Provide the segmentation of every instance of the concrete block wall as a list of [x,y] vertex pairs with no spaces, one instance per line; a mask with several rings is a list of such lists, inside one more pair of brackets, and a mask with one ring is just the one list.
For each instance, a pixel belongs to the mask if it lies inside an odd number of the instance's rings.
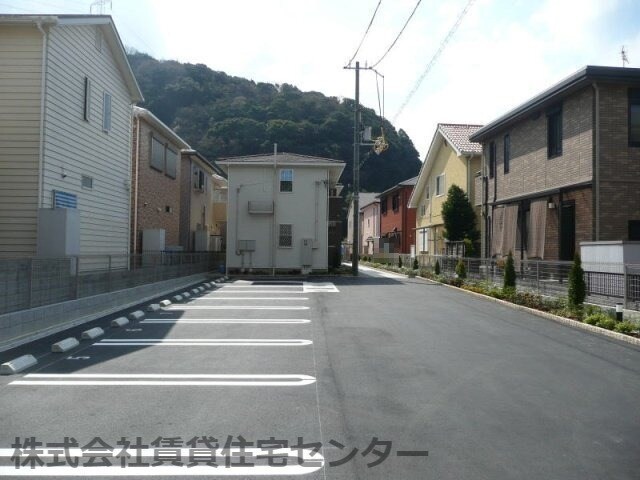
[[156,297],[185,287],[189,285],[203,281],[211,276],[208,272],[194,275],[140,286],[36,308],[0,315],[0,352],[74,326],[91,321]]

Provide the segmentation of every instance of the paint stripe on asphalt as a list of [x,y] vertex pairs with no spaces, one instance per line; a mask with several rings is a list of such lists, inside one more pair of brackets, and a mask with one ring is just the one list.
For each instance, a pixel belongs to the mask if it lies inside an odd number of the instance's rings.
[[[35,463],[36,468],[23,467],[16,469],[11,459],[17,452],[12,448],[1,448],[0,453],[0,477],[4,476],[12,478],[26,476],[71,476],[88,478],[98,476],[111,477],[134,476],[207,476],[211,478],[221,476],[295,476],[308,474],[323,468],[325,460],[321,454],[310,449],[296,449],[284,448],[271,450],[258,448],[198,449],[201,455],[219,460],[217,467],[201,464],[192,466],[171,464],[145,468],[136,467],[126,468],[122,467],[119,462],[113,462],[111,466],[85,466],[91,457],[96,457],[95,452],[83,451],[79,448],[70,448],[64,451],[69,458],[78,464],[76,468],[62,462],[60,466],[52,466],[51,462],[60,455],[59,450],[43,448],[38,452],[38,457],[46,461],[43,466]],[[136,457],[135,462],[153,463],[156,459],[157,449],[137,449],[131,451]],[[179,453],[181,458],[187,459],[193,454],[192,448],[171,449],[173,453]],[[245,458],[250,466],[236,465],[241,458]],[[227,465],[227,459],[232,459],[236,464]],[[272,466],[268,464],[274,460],[276,465],[286,464],[283,466]],[[288,461],[282,462],[286,456]]]
[[210,319],[188,318],[181,318],[179,319],[148,319],[141,322],[141,324],[148,323],[154,323],[163,324],[167,323],[176,324],[183,324],[181,323],[190,324],[306,324],[311,322],[307,319]]
[[21,380],[12,381],[9,385],[20,386],[302,386],[314,384],[316,380],[313,376],[293,374],[240,374],[236,375],[232,374],[28,374]]
[[304,346],[311,345],[313,341],[301,339],[115,339],[111,338],[96,343],[92,346],[150,346],[154,345],[159,346]]
[[309,310],[310,307],[304,306],[256,306],[234,305],[217,305],[205,306],[188,305],[184,306],[169,307],[167,310]]
[[194,299],[196,301],[208,301],[231,300],[279,300],[277,301],[284,300],[296,301],[301,300],[309,300],[309,297],[239,297],[241,296],[231,297],[210,296],[208,297],[202,297]]

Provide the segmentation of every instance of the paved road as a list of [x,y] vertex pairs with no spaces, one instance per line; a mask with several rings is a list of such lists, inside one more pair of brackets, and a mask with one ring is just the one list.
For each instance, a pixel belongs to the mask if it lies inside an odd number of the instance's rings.
[[[123,437],[151,445],[143,451],[166,461],[159,467],[82,471],[82,476],[99,473],[129,477],[149,472],[155,477],[180,478],[197,473],[198,467],[171,467],[176,450],[154,450],[156,446],[175,447],[182,443],[185,464],[193,447],[208,448],[199,436],[216,436],[222,449],[229,435],[233,441],[287,440],[289,448],[305,442],[306,464],[298,469],[292,455],[288,467],[267,467],[265,459],[244,458],[258,465],[247,473],[240,467],[224,468],[226,451],[220,452],[215,478],[234,472],[235,478],[384,479],[638,479],[640,466],[640,350],[566,327],[428,282],[365,270],[361,279],[339,278],[284,283],[235,281],[191,301],[155,314],[125,330],[109,330],[106,336],[67,355],[45,357],[38,368],[14,377],[0,377],[0,448],[11,454],[14,437],[34,437],[43,442],[61,442],[71,436],[83,447],[97,436],[113,447]],[[402,451],[428,451],[428,456],[397,456]],[[366,464],[381,460],[388,445],[389,457],[371,469]],[[329,465],[348,457],[357,448],[354,457],[338,467]],[[35,473],[53,473],[52,467],[42,466]],[[324,445],[314,456],[313,443]]]

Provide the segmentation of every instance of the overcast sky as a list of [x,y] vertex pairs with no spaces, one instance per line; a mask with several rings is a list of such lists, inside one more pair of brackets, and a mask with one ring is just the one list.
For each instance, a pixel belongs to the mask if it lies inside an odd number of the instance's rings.
[[[621,66],[620,47],[627,46],[630,67],[640,67],[640,0],[476,0],[453,38],[402,113],[398,111],[468,0],[422,0],[415,15],[395,47],[377,68],[385,77],[385,114],[396,126],[408,132],[423,160],[438,122],[486,123],[587,64]],[[379,0],[114,0],[105,13],[111,13],[125,45],[159,58],[206,64],[213,69],[259,81],[292,84],[303,90],[319,91],[327,95],[354,98],[354,73],[342,68],[354,52]],[[395,37],[418,0],[382,0],[377,16],[357,59],[363,64],[376,62]],[[90,0],[0,0],[0,13],[89,13]],[[361,101],[368,107],[378,109],[375,79],[371,72],[361,72]]]

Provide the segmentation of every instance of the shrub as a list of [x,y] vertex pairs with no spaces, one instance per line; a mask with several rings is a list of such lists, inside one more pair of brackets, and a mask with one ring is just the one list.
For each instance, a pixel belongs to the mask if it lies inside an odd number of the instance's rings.
[[624,321],[616,324],[614,328],[614,331],[625,334],[631,334],[636,328],[635,324],[629,321]]
[[516,285],[516,275],[514,262],[512,253],[510,250],[505,264],[504,277],[504,286],[503,284],[504,289],[512,288],[515,289]]
[[580,255],[576,252],[572,267],[569,274],[568,283],[568,301],[570,306],[575,307],[582,305],[586,296],[586,287],[584,277],[584,272],[581,265]]
[[527,292],[516,292],[514,296],[514,302],[520,305],[535,309],[540,309],[544,306],[544,302],[541,296],[539,295]]
[[607,315],[602,312],[598,312],[596,313],[592,313],[588,315],[584,318],[583,322],[590,325],[596,325],[601,321],[607,320],[609,318]]
[[441,272],[439,260],[436,260],[434,267],[434,274],[436,275],[440,275],[440,271]]
[[608,317],[607,318],[600,321],[596,324],[596,326],[609,330],[613,330],[616,326],[616,322],[615,320]]
[[419,268],[419,264],[418,259],[419,258],[415,257],[413,263],[413,268],[414,270],[418,270]]
[[402,257],[400,255],[398,258],[398,267],[401,268],[403,267]]
[[457,263],[455,271],[458,278],[463,280],[466,279],[467,275],[466,268],[464,261],[460,258]]

